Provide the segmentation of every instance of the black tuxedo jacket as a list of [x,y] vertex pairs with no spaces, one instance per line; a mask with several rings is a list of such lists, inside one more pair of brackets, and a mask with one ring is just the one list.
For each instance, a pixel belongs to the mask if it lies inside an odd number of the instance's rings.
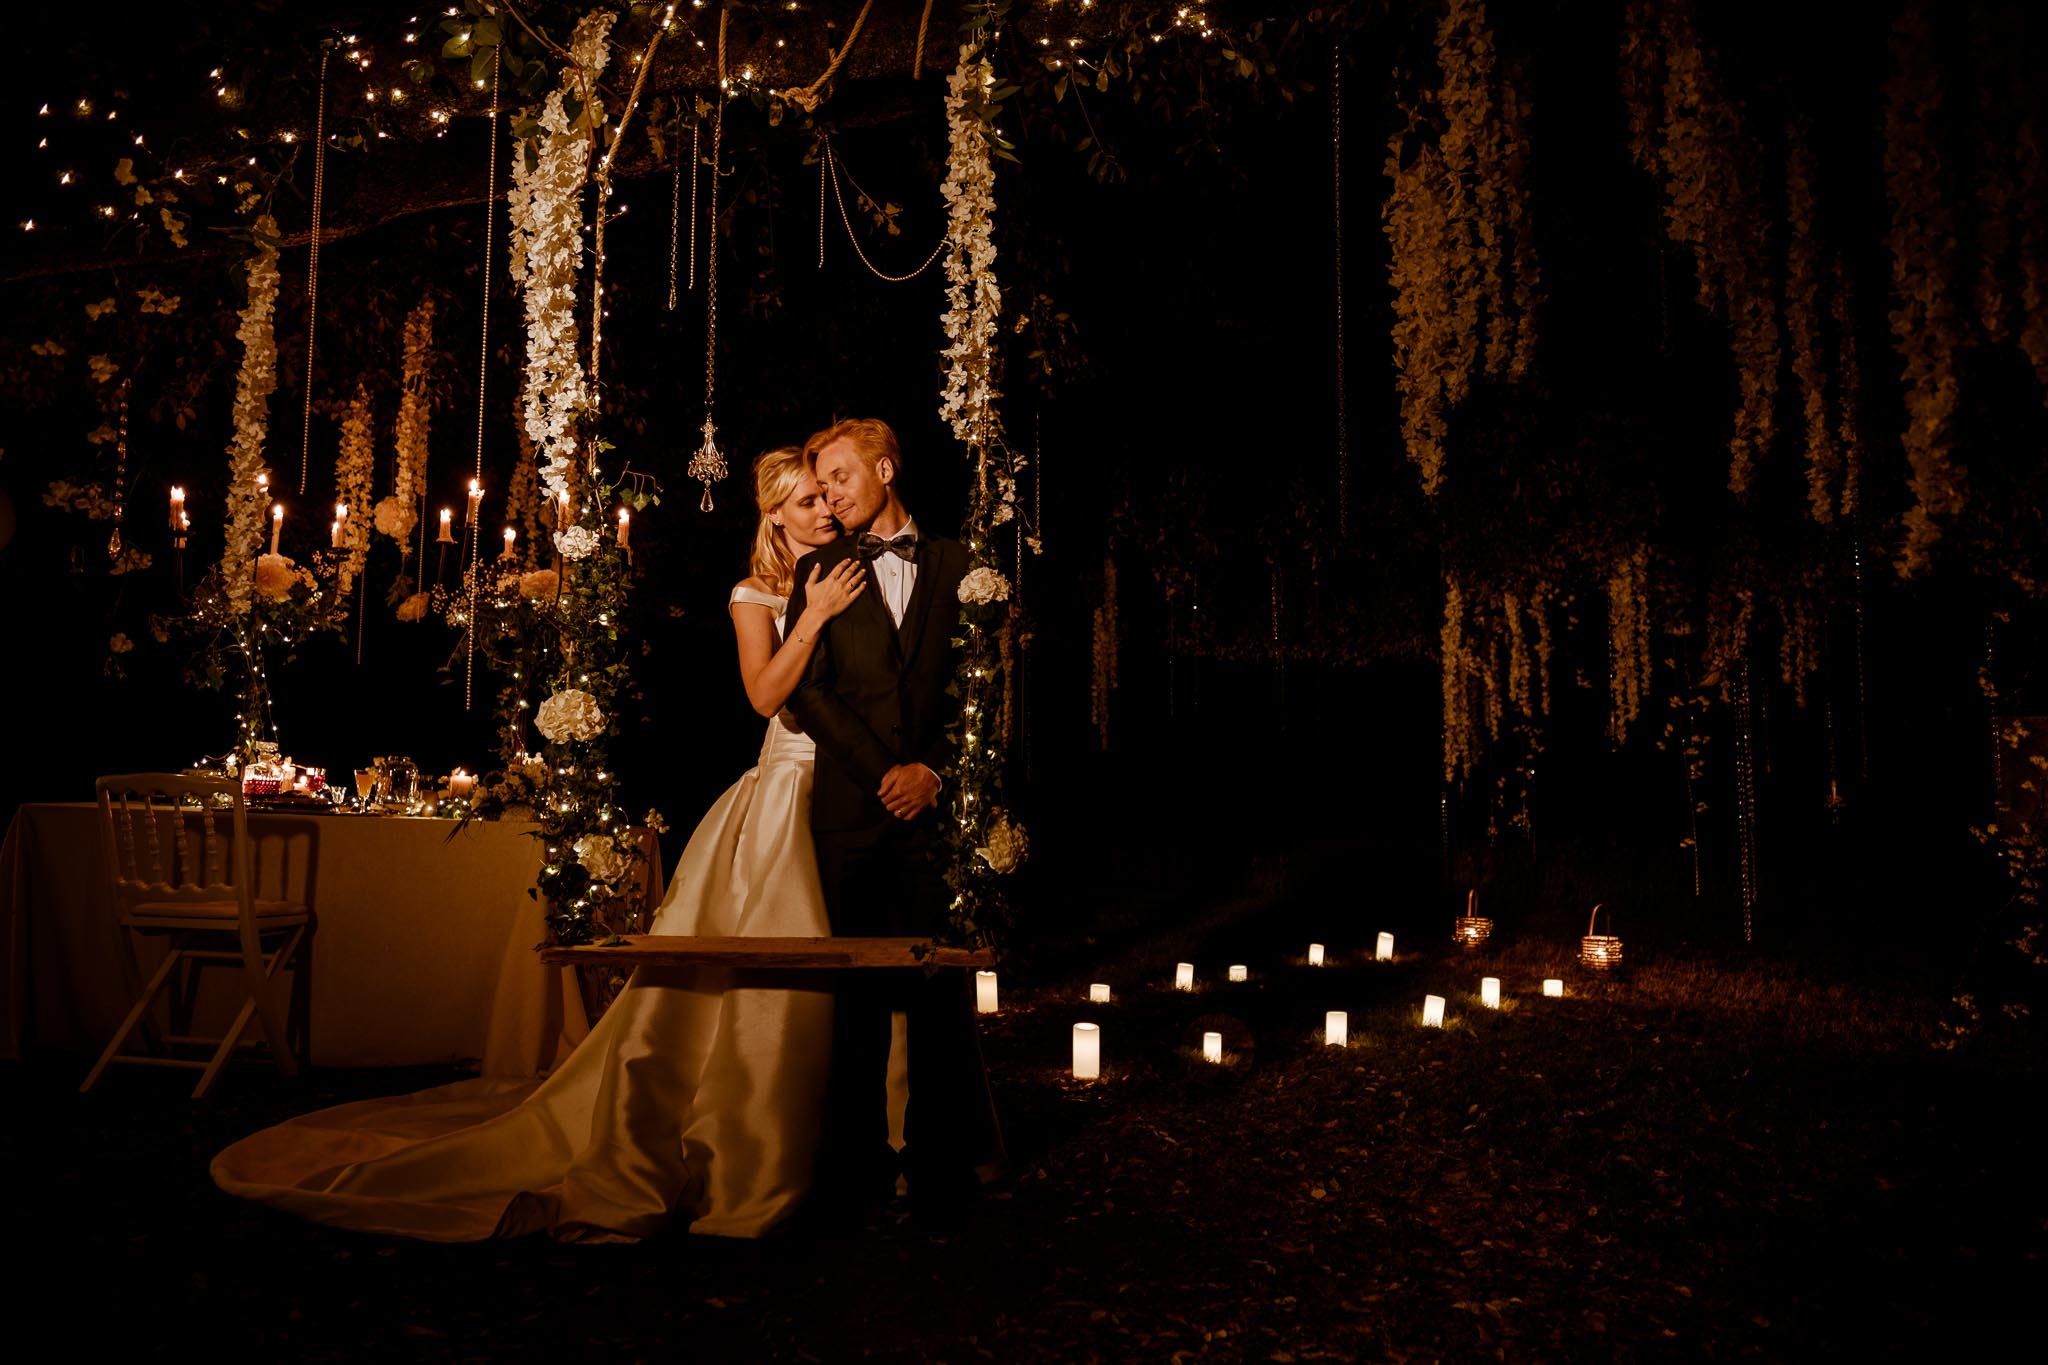
[[[823,629],[806,673],[788,705],[815,742],[818,750],[812,805],[812,828],[822,831],[861,829],[892,821],[876,793],[887,770],[901,763],[920,762],[942,775],[951,754],[947,729],[956,716],[959,700],[950,694],[958,662],[952,641],[960,610],[956,591],[969,566],[965,547],[953,539],[921,535],[916,578],[900,629],[873,578],[859,598]],[[786,618],[794,625],[806,607],[805,584],[814,565],[827,571],[856,554],[856,537],[849,535],[799,560]],[[917,823],[935,818],[928,810]]]

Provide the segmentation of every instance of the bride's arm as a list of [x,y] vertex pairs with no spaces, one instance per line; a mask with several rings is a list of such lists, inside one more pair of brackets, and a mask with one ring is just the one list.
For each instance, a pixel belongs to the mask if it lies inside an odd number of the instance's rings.
[[751,706],[763,717],[773,717],[786,703],[806,671],[821,631],[829,620],[844,611],[865,588],[865,575],[857,560],[845,560],[826,576],[814,567],[806,587],[804,607],[778,648],[773,609],[748,602],[733,602],[729,610],[734,622],[741,672]]

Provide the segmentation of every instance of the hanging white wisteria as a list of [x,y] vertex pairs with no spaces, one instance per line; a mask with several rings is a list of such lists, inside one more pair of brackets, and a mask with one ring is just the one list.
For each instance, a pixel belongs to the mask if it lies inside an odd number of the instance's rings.
[[342,424],[342,433],[336,468],[336,494],[340,535],[337,547],[345,552],[337,569],[336,593],[344,599],[364,569],[370,543],[371,523],[369,508],[374,464],[373,407],[366,383],[360,385]]
[[277,224],[266,214],[254,223],[255,252],[247,265],[247,300],[236,335],[244,350],[234,403],[235,435],[229,447],[230,467],[227,494],[227,519],[221,576],[231,611],[236,615],[248,615],[253,601],[255,559],[261,547],[267,508],[267,489],[258,482],[264,471],[268,397],[276,388],[277,361],[272,321],[279,285]]
[[395,434],[394,486],[391,495],[378,503],[375,512],[376,530],[396,540],[410,553],[410,536],[417,523],[420,499],[423,495],[431,416],[427,368],[432,354],[434,302],[426,298],[409,314],[405,328],[400,399]]
[[940,411],[958,439],[980,454],[993,434],[995,387],[994,341],[1002,297],[994,273],[995,248],[993,243],[994,181],[986,100],[995,80],[991,65],[971,47],[962,46],[959,64],[949,80],[946,104],[951,149],[942,193],[950,209],[946,252],[947,310],[942,320],[947,344],[941,353],[949,366]]
[[[590,141],[585,130],[603,117],[594,86],[609,57],[606,36],[616,15],[594,10],[578,23],[570,44],[571,64],[563,70],[560,87],[548,94],[538,119],[539,133],[513,157],[509,270],[524,299],[527,328],[523,425],[541,463],[541,480],[553,500],[567,496],[577,440],[576,419],[589,403],[576,314],[577,277],[583,262],[583,216],[581,197],[589,165]],[[573,119],[566,110],[566,97],[587,98]]]

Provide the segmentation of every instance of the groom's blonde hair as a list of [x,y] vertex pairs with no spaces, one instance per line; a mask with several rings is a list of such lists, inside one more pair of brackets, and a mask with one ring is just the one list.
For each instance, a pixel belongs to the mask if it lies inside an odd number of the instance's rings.
[[803,457],[814,470],[818,455],[826,447],[843,438],[848,439],[868,469],[873,472],[880,459],[886,458],[891,462],[897,479],[901,481],[905,468],[897,436],[888,424],[877,418],[842,419],[814,434],[803,444]]
[[786,597],[792,592],[796,556],[783,529],[772,520],[772,514],[788,500],[800,484],[813,478],[812,466],[803,448],[788,446],[767,451],[755,463],[756,500],[759,518],[751,556],[751,572],[765,583],[774,594]]

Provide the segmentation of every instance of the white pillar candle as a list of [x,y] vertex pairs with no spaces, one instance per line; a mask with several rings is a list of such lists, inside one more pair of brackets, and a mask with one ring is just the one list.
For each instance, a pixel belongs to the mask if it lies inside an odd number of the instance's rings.
[[1207,1031],[1202,1034],[1202,1053],[1205,1060],[1219,1064],[1222,1060],[1222,1033],[1215,1031]]
[[471,527],[476,525],[480,509],[480,504],[483,495],[479,480],[472,478],[469,483],[465,525]]
[[1100,1074],[1100,1032],[1098,1024],[1084,1022],[1074,1024],[1072,1031],[1072,1073],[1075,1079],[1098,1079]]
[[1228,981],[1233,982],[1245,982],[1248,978],[1247,966],[1241,964],[1234,964],[1228,967]]
[[1543,983],[1543,994],[1547,997],[1557,998],[1564,996],[1564,983],[1562,979],[1556,978],[1546,978]]
[[1375,958],[1380,961],[1391,961],[1394,956],[1394,935],[1389,932],[1380,932],[1377,937]]
[[185,523],[185,490],[180,486],[172,486],[170,490],[170,527],[175,531],[183,531]]
[[1424,1026],[1443,1027],[1445,1012],[1445,997],[1431,994],[1425,997],[1422,1022]]
[[630,513],[626,508],[620,508],[618,515],[617,545],[622,549],[628,548],[630,544]]
[[439,531],[435,543],[455,543],[452,533],[452,509],[442,508],[439,514]]
[[1489,1008],[1498,1009],[1500,1005],[1500,979],[1496,977],[1484,977],[1481,983],[1481,995],[1482,1003]]
[[1194,987],[1194,968],[1192,963],[1181,962],[1176,964],[1175,988],[1182,990],[1192,991]]
[[513,555],[516,538],[516,530],[508,525],[503,532],[503,550],[500,558],[510,559]]
[[1105,1003],[1111,1001],[1111,989],[1107,983],[1091,983],[1088,989],[1088,998],[1090,1002],[1099,1003]]
[[1325,945],[1318,943],[1310,943],[1308,950],[1308,964],[1319,966],[1324,965],[1325,957]]
[[998,1012],[998,984],[996,971],[979,969],[976,973],[976,995],[977,1013],[990,1014]]
[[1348,1013],[1344,1011],[1326,1011],[1325,1041],[1328,1046],[1343,1047],[1348,1045]]
[[275,503],[272,508],[272,519],[273,523],[270,550],[273,557],[279,553],[279,540],[284,513],[284,509],[282,503]]

